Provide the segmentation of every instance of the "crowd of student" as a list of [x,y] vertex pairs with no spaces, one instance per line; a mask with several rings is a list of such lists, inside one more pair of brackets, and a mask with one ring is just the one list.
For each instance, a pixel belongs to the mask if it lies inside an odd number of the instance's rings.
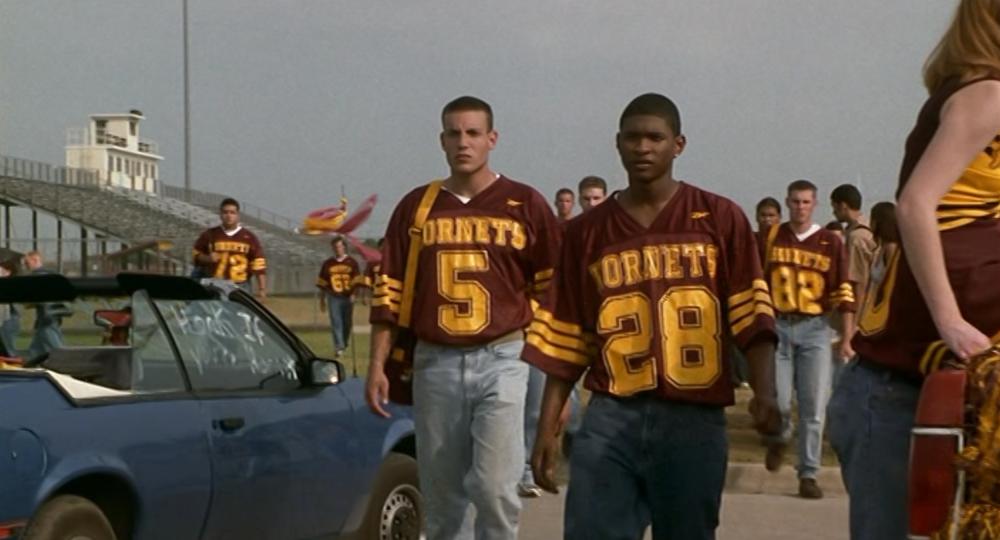
[[[388,417],[391,391],[412,386],[420,483],[425,499],[427,539],[516,539],[521,496],[556,490],[555,471],[572,395],[580,378],[592,396],[573,440],[564,517],[565,539],[639,538],[650,525],[654,538],[710,539],[715,536],[728,456],[723,408],[734,403],[734,351],[745,357],[752,423],[766,442],[765,466],[779,468],[792,435],[792,400],[798,402],[798,493],[805,498],[823,497],[816,480],[827,412],[830,436],[849,495],[852,539],[901,539],[907,536],[907,466],[910,434],[922,377],[949,357],[959,364],[990,349],[1000,334],[1000,254],[984,247],[1000,244],[1000,14],[996,0],[962,0],[953,23],[924,67],[929,97],[907,142],[895,205],[879,202],[866,225],[859,190],[847,184],[830,191],[838,232],[814,223],[819,188],[805,179],[790,183],[785,194],[786,220],[776,199],[761,200],[756,231],[736,203],[674,177],[674,164],[687,146],[677,105],[661,94],[644,94],[631,101],[620,114],[615,144],[628,184],[571,220],[573,192],[565,188],[556,195],[557,220],[538,191],[491,170],[488,159],[498,140],[491,107],[469,95],[444,106],[440,139],[450,176],[413,189],[395,208],[387,230],[372,300],[372,344],[366,396],[371,411]],[[530,448],[530,476],[523,464]]]

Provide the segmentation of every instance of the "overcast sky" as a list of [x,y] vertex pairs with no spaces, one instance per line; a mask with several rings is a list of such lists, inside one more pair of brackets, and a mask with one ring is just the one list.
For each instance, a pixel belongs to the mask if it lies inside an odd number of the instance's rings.
[[[376,191],[381,201],[363,234],[380,235],[396,200],[415,185],[448,172],[437,142],[440,106],[460,94],[474,94],[493,104],[500,141],[491,161],[494,169],[535,186],[548,196],[590,174],[605,176],[615,188],[626,182],[612,144],[619,113],[630,98],[647,91],[662,92],[678,102],[689,146],[675,168],[675,176],[729,196],[748,209],[763,195],[780,195],[789,181],[808,177],[821,186],[821,223],[829,219],[828,191],[842,182],[861,183],[868,203],[889,198],[894,190],[903,143],[925,94],[920,83],[920,66],[947,24],[955,3],[949,0],[513,0],[489,2],[441,0],[189,0],[193,188],[226,193],[292,218],[338,200],[342,184],[353,203]],[[142,135],[159,143],[165,161],[160,176],[169,183],[183,185],[183,115],[181,0],[0,0],[0,154],[64,164],[65,128],[86,125],[89,114],[143,110]]]

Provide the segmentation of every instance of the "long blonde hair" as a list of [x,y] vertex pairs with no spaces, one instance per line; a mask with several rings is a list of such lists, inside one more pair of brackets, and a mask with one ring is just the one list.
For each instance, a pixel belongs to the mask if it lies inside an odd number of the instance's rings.
[[952,77],[968,78],[972,76],[992,74],[1000,75],[1000,0],[961,0],[952,23],[930,55],[924,65],[924,83],[929,92],[934,92],[944,82]]

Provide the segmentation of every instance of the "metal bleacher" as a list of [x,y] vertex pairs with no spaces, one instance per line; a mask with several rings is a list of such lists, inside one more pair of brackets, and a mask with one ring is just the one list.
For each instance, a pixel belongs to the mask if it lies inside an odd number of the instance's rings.
[[[10,204],[21,206],[78,224],[97,233],[131,245],[153,240],[172,242],[167,256],[178,261],[188,262],[194,241],[204,228],[219,224],[217,207],[222,195],[190,191],[157,182],[154,192],[145,192],[112,185],[96,171],[53,166],[45,163],[0,156],[0,198]],[[313,290],[316,271],[326,256],[325,241],[299,236],[291,229],[292,221],[244,204],[240,219],[260,238],[269,261],[269,288],[275,293],[293,293]]]

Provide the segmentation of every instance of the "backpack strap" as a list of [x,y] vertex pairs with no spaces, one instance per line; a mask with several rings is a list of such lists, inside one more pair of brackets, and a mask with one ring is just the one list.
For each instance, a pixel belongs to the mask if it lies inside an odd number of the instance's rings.
[[411,321],[411,315],[419,254],[422,248],[422,241],[423,237],[422,228],[441,189],[444,180],[435,180],[429,183],[416,210],[412,224],[409,230],[410,240],[404,275],[402,295],[397,325],[408,329]]
[[771,250],[779,230],[780,223],[771,226],[771,228],[769,229],[765,244],[764,261],[762,261],[762,265],[766,267],[767,265]]

